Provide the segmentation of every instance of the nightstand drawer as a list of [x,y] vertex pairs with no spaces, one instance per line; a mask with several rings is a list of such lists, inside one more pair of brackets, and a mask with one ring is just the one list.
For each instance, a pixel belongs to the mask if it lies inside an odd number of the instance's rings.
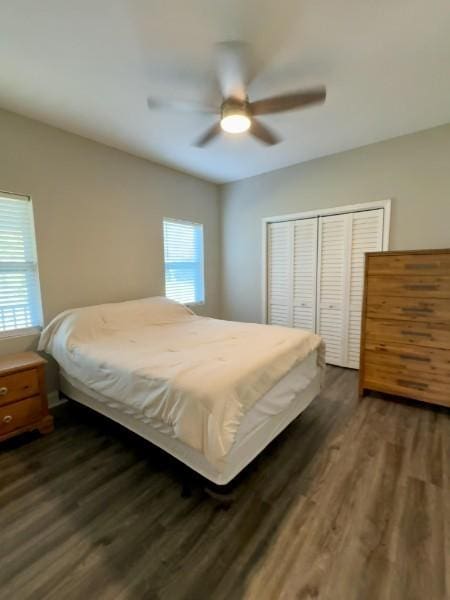
[[10,432],[38,421],[42,415],[42,402],[40,396],[36,396],[34,397],[25,399],[6,406],[0,407],[0,435],[6,434]]
[[21,371],[0,377],[0,406],[22,399],[31,397],[39,393],[39,383],[38,374],[36,369],[31,369],[27,370]]

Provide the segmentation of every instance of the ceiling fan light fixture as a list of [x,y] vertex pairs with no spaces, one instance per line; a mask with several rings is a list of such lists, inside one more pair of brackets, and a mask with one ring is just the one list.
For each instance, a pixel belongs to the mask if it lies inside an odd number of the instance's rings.
[[244,114],[231,114],[222,118],[220,123],[221,127],[225,132],[233,134],[243,133],[249,129],[251,124],[250,120],[248,116]]
[[244,105],[239,105],[232,101],[223,103],[222,107],[222,111],[220,124],[222,129],[227,133],[236,134],[246,132],[250,127],[251,123],[246,106]]

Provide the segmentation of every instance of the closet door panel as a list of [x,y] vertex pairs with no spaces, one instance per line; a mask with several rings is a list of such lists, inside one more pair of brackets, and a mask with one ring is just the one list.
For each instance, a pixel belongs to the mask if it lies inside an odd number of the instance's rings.
[[270,223],[267,232],[268,238],[267,275],[268,279],[267,298],[267,304],[268,308],[267,321],[269,324],[290,326],[292,318],[292,241],[292,225],[290,222]]
[[348,275],[348,252],[347,248],[348,242],[348,215],[334,215],[319,218],[318,271],[318,320],[317,331],[324,339],[326,346],[326,361],[331,364],[345,366],[346,331],[345,299]]
[[349,295],[348,337],[347,358],[347,366],[353,368],[359,368],[362,302],[364,285],[364,270],[365,252],[382,251],[383,237],[383,209],[366,211],[350,214],[351,220],[351,249]]
[[300,220],[293,222],[293,245],[294,249],[293,256],[293,326],[299,328],[315,332],[316,326],[316,287],[317,265],[317,254],[318,218]]

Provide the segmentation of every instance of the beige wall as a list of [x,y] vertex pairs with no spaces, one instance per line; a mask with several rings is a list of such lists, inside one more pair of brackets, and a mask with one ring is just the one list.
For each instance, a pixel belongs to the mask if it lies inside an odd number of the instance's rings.
[[[198,312],[210,315],[219,315],[220,218],[218,189],[215,185],[28,119],[0,110],[0,190],[31,195],[34,209],[41,288],[45,323],[62,310],[72,307],[144,297],[163,293],[162,218],[173,217],[204,223],[206,270],[206,306]],[[36,337],[20,337],[0,340],[0,354],[36,347]],[[51,368],[49,374],[49,388],[55,388],[55,370]]]
[[261,218],[317,208],[323,208],[392,198],[390,249],[450,248],[450,125],[441,127],[379,143],[290,167],[222,186],[222,263],[223,314],[224,318],[246,321],[261,321]]

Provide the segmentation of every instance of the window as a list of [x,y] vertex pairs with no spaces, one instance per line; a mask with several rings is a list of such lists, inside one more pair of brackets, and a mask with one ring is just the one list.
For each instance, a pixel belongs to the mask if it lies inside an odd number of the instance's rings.
[[40,326],[42,322],[42,316],[34,231],[32,206],[30,198],[12,195],[0,192],[0,336],[10,335],[18,330],[24,330]]
[[204,302],[204,279],[203,256],[203,225],[184,221],[164,219],[163,225],[164,239],[165,283],[165,291],[166,297],[184,304]]

